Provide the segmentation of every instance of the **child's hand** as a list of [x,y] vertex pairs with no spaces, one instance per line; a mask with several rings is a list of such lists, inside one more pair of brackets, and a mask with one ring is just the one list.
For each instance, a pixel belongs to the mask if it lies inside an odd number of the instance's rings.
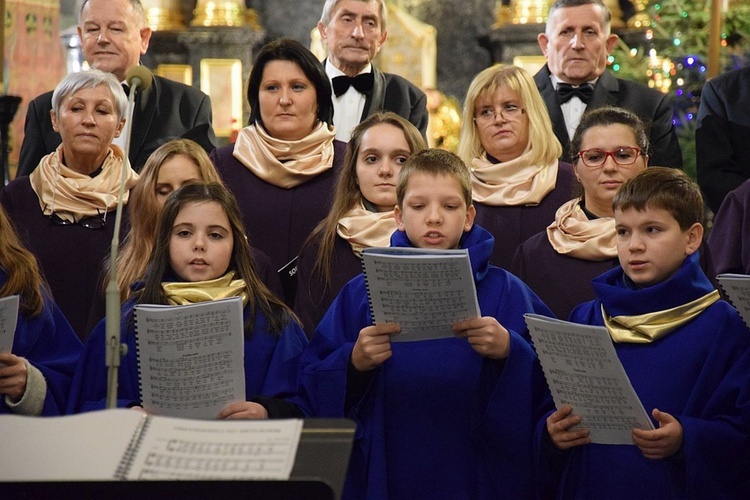
[[23,358],[8,352],[4,352],[0,354],[0,364],[5,365],[0,367],[0,394],[4,394],[9,396],[13,402],[18,402],[25,395],[27,380],[27,372],[26,365]]
[[352,362],[355,368],[360,372],[370,371],[383,363],[392,356],[390,340],[391,335],[399,333],[401,329],[400,325],[394,324],[381,324],[366,327],[361,330],[352,352]]
[[471,319],[459,322],[453,325],[453,332],[458,337],[466,338],[473,349],[483,356],[494,359],[503,359],[508,356],[510,343],[509,338],[509,332],[493,317],[488,316],[484,317]]
[[677,419],[668,413],[654,409],[652,412],[653,417],[659,422],[659,428],[652,430],[634,429],[632,435],[634,442],[638,447],[646,458],[653,459],[662,459],[670,457],[678,451],[682,445],[683,437],[683,428]]
[[547,418],[546,423],[547,430],[554,445],[561,450],[566,450],[580,445],[589,444],[591,441],[589,437],[589,430],[585,428],[570,430],[571,427],[580,424],[581,420],[579,416],[572,413],[572,408],[566,404],[560,409],[555,411]]
[[247,401],[230,404],[220,411],[216,418],[223,419],[268,419],[268,414],[266,408],[258,403]]

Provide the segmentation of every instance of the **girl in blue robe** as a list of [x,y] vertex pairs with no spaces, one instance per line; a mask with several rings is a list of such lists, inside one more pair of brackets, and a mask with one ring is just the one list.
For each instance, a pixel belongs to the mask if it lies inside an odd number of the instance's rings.
[[[161,214],[153,252],[143,283],[123,306],[121,314],[121,339],[129,348],[119,367],[117,407],[141,406],[141,395],[139,385],[136,334],[133,318],[134,306],[140,303],[184,303],[216,299],[221,297],[206,298],[221,280],[230,283],[224,288],[237,288],[237,282],[243,279],[244,285],[238,293],[243,298],[245,323],[244,364],[247,401],[229,405],[218,415],[222,418],[259,418],[298,417],[302,415],[295,406],[282,400],[296,393],[296,376],[299,357],[308,339],[288,308],[270,292],[258,277],[246,240],[239,211],[231,194],[219,184],[189,184],[179,189],[170,196]],[[181,211],[192,204],[200,206],[202,211],[210,203],[218,203],[226,215],[233,242],[228,267],[221,266],[217,276],[207,276],[201,281],[194,278],[190,269],[183,271],[177,268],[173,255],[172,238],[182,238],[183,229],[173,227]],[[106,402],[107,368],[105,364],[105,319],[94,330],[86,346],[74,379],[68,411],[72,413],[104,408]],[[180,292],[184,285],[199,287],[204,284],[211,287],[199,289],[200,294],[192,292]],[[220,235],[209,233],[207,239],[218,240]],[[205,267],[219,258],[208,259],[200,267]],[[201,300],[190,298],[204,294]]]

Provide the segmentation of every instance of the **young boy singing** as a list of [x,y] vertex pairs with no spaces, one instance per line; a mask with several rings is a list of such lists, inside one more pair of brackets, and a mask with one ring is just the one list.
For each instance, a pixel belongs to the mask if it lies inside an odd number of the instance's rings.
[[703,238],[703,204],[699,188],[680,170],[650,166],[622,185],[613,201],[620,266],[592,280],[598,298],[578,306],[571,315],[572,322],[605,326],[615,344],[616,351],[645,409],[653,416],[655,430],[633,429],[633,446],[590,444],[587,429],[572,429],[581,420],[568,405],[552,413],[545,422],[549,440],[543,439],[548,452],[552,449],[549,441],[563,453],[548,453],[555,470],[561,471],[556,493],[560,498],[750,498],[750,440],[747,396],[743,394],[750,383],[748,356],[750,333],[735,309],[722,299],[699,267],[697,251]]
[[357,431],[343,496],[349,498],[527,498],[533,494],[532,448],[533,422],[552,407],[522,316],[531,311],[550,316],[550,311],[526,285],[509,273],[489,264],[494,238],[475,224],[469,173],[464,163],[454,154],[431,148],[410,157],[399,174],[395,212],[398,230],[392,235],[391,246],[443,249],[468,248],[482,317],[453,324],[454,338],[397,343],[390,340],[399,333],[399,325],[372,323],[364,278],[360,274],[344,287],[319,325],[301,361],[300,405],[313,417],[349,417],[358,423]]

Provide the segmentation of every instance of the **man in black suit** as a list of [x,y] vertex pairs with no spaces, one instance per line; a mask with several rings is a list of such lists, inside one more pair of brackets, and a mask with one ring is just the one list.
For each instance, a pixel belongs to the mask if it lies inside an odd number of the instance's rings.
[[696,137],[697,180],[711,209],[716,212],[727,194],[745,181],[750,178],[750,66],[727,72],[708,81],[703,87],[698,115]]
[[672,120],[673,112],[671,101],[665,94],[635,82],[615,78],[611,73],[606,71],[606,61],[618,38],[610,29],[611,12],[600,0],[557,0],[550,8],[545,33],[538,34],[538,42],[547,60],[547,64],[535,75],[534,79],[548,109],[556,135],[562,144],[565,158],[569,158],[569,143],[584,111],[606,106],[618,106],[632,111],[643,120],[649,131],[651,165],[682,168],[682,156]]
[[[129,156],[133,168],[138,171],[151,153],[161,145],[175,138],[184,137],[196,140],[208,153],[216,147],[216,140],[212,127],[211,99],[198,89],[154,75],[152,86],[143,91],[136,90],[135,105],[132,117],[125,118],[133,124]],[[80,11],[78,31],[84,56],[91,67],[114,74],[123,83],[127,69],[138,64],[140,56],[147,51],[152,31],[145,23],[144,11],[140,0],[85,0]],[[36,97],[29,105],[26,118],[24,140],[21,147],[17,176],[29,174],[35,169],[42,157],[54,151],[61,142],[60,135],[52,129],[50,115],[52,91]]]
[[329,52],[325,67],[333,86],[334,123],[338,140],[348,142],[353,128],[367,116],[382,110],[394,112],[413,123],[425,137],[429,117],[426,107],[427,98],[421,90],[402,77],[377,70],[371,63],[387,38],[386,23],[387,10],[384,0],[326,0],[318,27],[322,40]]

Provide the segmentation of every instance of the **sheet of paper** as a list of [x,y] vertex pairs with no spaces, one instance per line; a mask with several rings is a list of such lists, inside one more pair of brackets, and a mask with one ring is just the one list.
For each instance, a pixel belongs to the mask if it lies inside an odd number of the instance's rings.
[[20,299],[18,295],[13,295],[0,299],[0,352],[11,352],[12,350],[19,309]]
[[129,409],[112,409],[68,416],[54,417],[34,417],[14,415],[0,415],[3,447],[7,452],[0,454],[0,481],[55,481],[112,480],[119,464],[128,448],[138,424],[146,416],[141,412]]
[[603,444],[633,444],[631,434],[633,428],[653,429],[653,425],[634,390],[618,357],[610,337],[605,328],[578,324],[527,313],[525,319],[557,409],[567,404],[582,418],[581,426],[589,429],[592,442]]
[[370,248],[363,251],[363,260],[371,307],[375,323],[396,323],[402,325],[401,333],[390,338],[392,342],[414,341],[450,337],[454,337],[451,326],[459,321],[480,316],[480,312],[468,252],[464,250],[434,250],[407,248]]
[[241,298],[234,298],[200,303],[184,306],[136,306],[136,326],[138,338],[138,354],[141,383],[141,394],[144,408],[151,413],[167,416],[200,419],[214,419],[222,408],[230,403],[245,400],[244,343],[244,331]]
[[303,424],[302,420],[199,421],[162,417],[152,417],[149,422],[132,460],[126,478],[136,480],[188,480],[209,479],[234,480],[238,479],[253,480],[285,480],[289,479],[296,455]]
[[740,314],[746,325],[750,326],[750,276],[746,275],[732,274],[727,273],[718,275],[717,280],[724,291],[728,299]]

